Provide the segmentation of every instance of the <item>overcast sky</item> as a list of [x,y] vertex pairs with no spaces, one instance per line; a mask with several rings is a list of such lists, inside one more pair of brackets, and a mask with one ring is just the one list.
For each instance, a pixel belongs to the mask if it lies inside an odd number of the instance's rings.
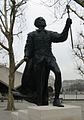
[[[23,18],[19,21],[22,25],[22,22],[24,27],[20,28],[21,29],[23,29],[23,33],[20,38],[20,40],[15,41],[14,45],[15,49],[16,59],[19,61],[22,57],[23,59],[24,53],[24,47],[26,42],[27,34],[32,31],[36,29],[33,23],[34,23],[35,18],[39,17],[40,16],[44,17],[47,23],[47,25],[46,29],[58,32],[61,33],[65,25],[67,17],[67,15],[64,16],[63,19],[58,19],[57,21],[54,15],[54,10],[53,8],[49,8],[44,6],[39,3],[39,0],[30,0],[30,2],[28,2],[26,7],[25,10],[26,11],[24,15],[24,18]],[[76,70],[76,68],[72,53],[70,38],[70,33],[67,40],[68,41],[66,41],[62,43],[59,43],[55,44],[57,43],[52,44],[52,49],[53,53],[56,58],[58,64],[61,70],[62,74],[62,79],[64,80],[77,79],[81,78],[78,74]],[[77,38],[77,34],[79,31],[80,22],[75,15],[71,14],[71,17],[73,22],[72,26],[73,40],[75,41]],[[23,65],[19,68],[19,71],[23,72],[25,64]],[[19,30],[19,28],[17,29]]]

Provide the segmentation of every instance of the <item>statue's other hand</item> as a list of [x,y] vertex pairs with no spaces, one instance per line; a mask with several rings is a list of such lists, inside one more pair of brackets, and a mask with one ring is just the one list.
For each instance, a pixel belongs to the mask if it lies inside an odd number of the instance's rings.
[[73,24],[72,23],[72,19],[68,18],[67,19],[66,24],[69,25]]
[[28,57],[26,56],[24,56],[24,61],[28,62],[26,61],[28,61]]

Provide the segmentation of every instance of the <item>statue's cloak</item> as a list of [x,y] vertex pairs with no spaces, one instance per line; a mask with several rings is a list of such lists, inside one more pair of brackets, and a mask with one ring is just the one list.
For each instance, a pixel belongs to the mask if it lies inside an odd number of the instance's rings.
[[24,99],[28,101],[31,102],[36,103],[38,105],[48,105],[48,79],[50,70],[49,70],[45,64],[45,62],[43,61],[37,65],[34,63],[33,64],[33,60],[31,58],[26,64],[23,74],[22,79],[21,83],[22,82],[20,89],[19,88],[20,93],[21,93],[26,96],[28,97]]

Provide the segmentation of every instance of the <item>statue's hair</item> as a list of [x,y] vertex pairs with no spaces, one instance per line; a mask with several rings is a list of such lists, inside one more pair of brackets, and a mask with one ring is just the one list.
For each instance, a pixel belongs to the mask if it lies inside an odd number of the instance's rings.
[[34,25],[38,28],[42,27],[45,28],[46,26],[46,22],[44,18],[43,17],[39,17],[35,19]]

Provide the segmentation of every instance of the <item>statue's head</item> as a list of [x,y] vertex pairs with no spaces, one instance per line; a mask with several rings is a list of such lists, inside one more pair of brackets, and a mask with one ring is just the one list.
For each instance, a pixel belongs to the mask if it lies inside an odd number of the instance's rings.
[[39,17],[35,19],[34,25],[38,28],[45,28],[46,26],[46,22],[44,18],[43,17]]

